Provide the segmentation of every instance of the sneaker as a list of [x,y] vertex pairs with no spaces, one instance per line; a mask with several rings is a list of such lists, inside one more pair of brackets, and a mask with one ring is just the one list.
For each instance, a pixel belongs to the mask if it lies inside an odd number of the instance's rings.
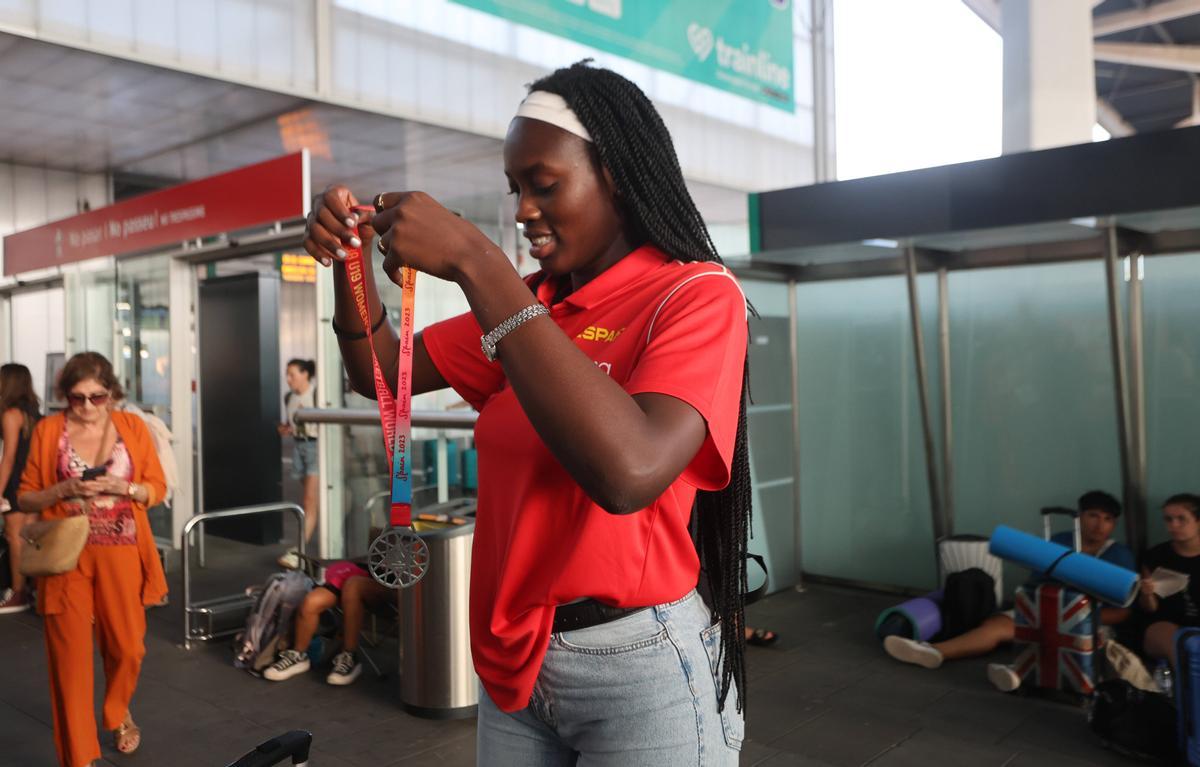
[[327,684],[343,686],[353,683],[358,677],[362,670],[362,664],[357,661],[355,654],[351,651],[342,651],[334,658],[333,669],[326,678]]
[[10,588],[3,591],[0,595],[0,614],[6,614],[22,612],[30,609],[31,603],[29,598],[26,592],[17,592]]
[[890,635],[884,639],[884,649],[891,657],[902,662],[923,666],[928,669],[937,669],[942,665],[943,659],[942,654],[928,643],[904,638],[897,635]]
[[998,691],[1005,692],[1011,692],[1017,689],[1021,683],[1021,679],[1015,671],[1009,666],[1005,664],[992,663],[987,665],[987,678]]
[[275,662],[265,670],[263,674],[264,678],[273,681],[281,681],[306,672],[310,669],[310,663],[307,654],[288,649],[281,652]]
[[300,563],[297,551],[293,549],[280,556],[277,560],[277,564],[284,569],[294,570],[300,568]]

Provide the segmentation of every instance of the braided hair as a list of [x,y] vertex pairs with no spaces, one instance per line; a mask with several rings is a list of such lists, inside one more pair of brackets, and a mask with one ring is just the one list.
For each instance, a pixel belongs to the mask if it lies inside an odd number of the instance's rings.
[[[678,260],[723,263],[685,183],[669,132],[651,101],[635,84],[612,71],[591,66],[589,59],[556,71],[529,86],[529,91],[546,91],[562,97],[588,131],[595,151],[614,181],[620,207],[635,242],[648,242]],[[719,710],[723,710],[731,685],[737,684],[739,712],[746,700],[744,656],[744,596],[747,585],[745,562],[751,517],[751,494],[746,411],[748,398],[749,372],[748,358],[743,360],[743,383],[730,480],[722,491],[698,491],[693,511],[693,532],[702,568],[702,590],[708,591],[710,606],[721,623],[722,635]]]

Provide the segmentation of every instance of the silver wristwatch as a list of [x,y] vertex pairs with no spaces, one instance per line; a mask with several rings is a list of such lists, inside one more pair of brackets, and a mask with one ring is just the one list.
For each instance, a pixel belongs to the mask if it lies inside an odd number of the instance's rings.
[[483,354],[490,363],[497,360],[497,344],[505,336],[526,322],[536,317],[549,314],[549,310],[541,303],[528,306],[518,312],[502,322],[492,330],[481,337],[481,345]]

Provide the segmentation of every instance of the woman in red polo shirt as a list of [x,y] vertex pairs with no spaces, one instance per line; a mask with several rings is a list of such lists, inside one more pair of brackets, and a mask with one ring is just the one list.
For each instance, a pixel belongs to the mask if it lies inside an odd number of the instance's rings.
[[[668,131],[651,103],[633,83],[610,71],[579,63],[534,83],[511,124],[504,146],[504,171],[516,200],[516,217],[542,270],[523,281],[498,245],[422,192],[379,194],[371,223],[392,280],[402,264],[459,284],[472,311],[426,328],[414,344],[413,393],[451,386],[478,410],[479,500],[473,552],[470,614],[473,660],[482,685],[477,752],[481,764],[683,764],[735,764],[742,739],[744,560],[750,508],[745,416],[746,304],[737,282],[722,264],[684,182]],[[304,247],[326,265],[345,258],[344,243],[357,247],[351,193],[335,185],[316,199]],[[335,328],[354,390],[374,397],[370,352],[342,269],[336,269]],[[394,380],[398,341],[369,282],[376,350],[388,380]]]

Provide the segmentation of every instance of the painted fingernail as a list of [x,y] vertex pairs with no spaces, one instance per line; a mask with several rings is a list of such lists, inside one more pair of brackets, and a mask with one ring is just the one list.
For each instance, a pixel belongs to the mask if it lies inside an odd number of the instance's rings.
[[362,244],[360,239],[356,237],[351,237],[349,242],[351,246],[356,247],[361,247]]
[[345,251],[341,249],[337,249],[336,254],[339,259],[345,259],[347,255]]
[[322,263],[327,267],[331,265],[331,260],[328,258],[324,258],[323,260],[322,258]]
[[358,224],[355,219],[351,217],[345,219],[345,224],[349,227],[354,227]]

